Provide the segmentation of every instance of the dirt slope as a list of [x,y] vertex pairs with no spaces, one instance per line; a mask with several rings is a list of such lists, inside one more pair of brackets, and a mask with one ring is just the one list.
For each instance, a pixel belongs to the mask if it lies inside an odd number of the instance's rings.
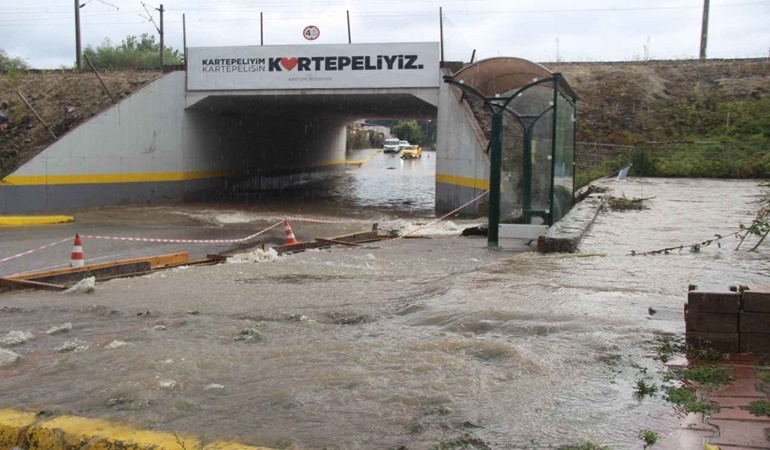
[[[5,130],[0,133],[0,178],[8,174],[54,141],[52,137],[22,102],[16,91],[20,91],[31,104],[57,137],[64,135],[67,131],[111,105],[111,101],[93,72],[53,71],[32,72],[11,74],[0,74],[0,110],[10,118],[10,122]],[[127,96],[150,81],[160,76],[160,72],[106,72],[101,75],[112,94],[119,99]]]

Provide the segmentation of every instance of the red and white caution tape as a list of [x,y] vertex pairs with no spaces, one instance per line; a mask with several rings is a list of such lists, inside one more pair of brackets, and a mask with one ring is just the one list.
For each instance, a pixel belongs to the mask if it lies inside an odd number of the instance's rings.
[[[481,194],[452,211],[424,225],[420,226],[408,231],[401,235],[393,238],[389,238],[381,240],[382,243],[395,241],[406,237],[431,226],[444,219],[458,212],[462,209],[476,202],[489,193],[488,190],[481,193]],[[345,248],[340,248],[339,251],[350,251],[362,248],[363,247],[349,247]]]
[[422,226],[413,229],[393,239],[396,240],[404,238],[417,232],[423,229],[427,228],[444,219],[456,213],[462,209],[468,206],[477,201],[489,193],[489,191],[484,191],[483,193],[452,211]]
[[176,239],[154,238],[117,237],[90,235],[80,235],[84,238],[110,240],[128,241],[141,242],[166,243],[181,243],[204,244],[209,244],[213,243],[217,244],[238,243],[248,241],[278,226],[283,224],[283,220],[265,229],[243,238],[237,239]]
[[15,259],[19,257],[25,256],[38,251],[66,242],[72,240],[72,237],[67,237],[67,238],[33,249],[15,255],[0,259],[0,263],[1,263]]
[[291,221],[304,222],[314,223],[329,224],[346,224],[367,223],[371,224],[377,222],[379,219],[356,219],[334,220],[314,219],[306,218],[295,216],[287,216],[286,219]]

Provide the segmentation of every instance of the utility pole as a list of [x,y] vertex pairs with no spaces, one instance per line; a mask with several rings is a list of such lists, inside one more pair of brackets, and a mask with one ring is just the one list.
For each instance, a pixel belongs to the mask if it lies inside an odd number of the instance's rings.
[[348,41],[349,45],[350,44],[352,43],[351,36],[350,21],[349,10],[346,10],[347,20]]
[[709,0],[704,0],[703,16],[702,21],[701,39],[700,46],[700,59],[705,61],[706,57],[707,43],[708,32],[709,10]]
[[443,12],[442,7],[439,8],[440,18],[440,61],[441,65],[443,65],[444,59],[444,45],[443,24]]
[[261,46],[264,45],[264,41],[263,24],[263,12],[260,12],[260,44]]
[[184,50],[183,48],[185,70],[187,69],[188,61],[187,45],[186,34],[186,24],[185,15],[183,12],[182,17],[183,21],[183,44]]
[[74,0],[75,16],[76,47],[76,67],[78,70],[82,68],[81,38],[80,23],[80,9],[79,0]]
[[158,10],[160,13],[160,26],[159,30],[160,38],[160,61],[161,71],[163,71],[164,63],[164,8],[162,3]]

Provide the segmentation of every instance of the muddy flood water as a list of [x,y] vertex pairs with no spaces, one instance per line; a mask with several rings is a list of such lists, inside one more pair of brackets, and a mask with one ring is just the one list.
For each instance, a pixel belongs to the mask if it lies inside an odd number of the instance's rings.
[[[620,195],[651,198],[647,211],[602,212],[581,245],[581,255],[538,254],[524,241],[503,242],[504,250],[488,251],[484,238],[459,238],[464,222],[441,223],[418,233],[431,239],[403,239],[368,244],[360,248],[313,251],[278,257],[269,253],[248,253],[219,266],[184,268],[102,283],[90,294],[25,293],[0,296],[0,338],[12,330],[30,332],[34,338],[9,348],[25,357],[21,364],[0,370],[0,406],[113,419],[139,426],[279,448],[308,449],[430,449],[457,438],[478,439],[491,449],[539,448],[591,441],[619,449],[642,448],[638,432],[649,427],[664,437],[655,448],[679,449],[676,437],[681,415],[659,397],[638,400],[633,385],[642,378],[658,382],[664,369],[653,352],[655,336],[684,334],[683,308],[688,284],[724,292],[730,284],[770,284],[770,244],[756,252],[736,251],[734,238],[694,253],[687,251],[655,256],[630,256],[631,253],[696,242],[729,233],[752,220],[759,187],[756,181],[632,179],[608,182]],[[273,223],[275,213],[250,206],[243,218],[256,228]],[[406,215],[410,224],[425,223],[433,216],[421,207]],[[71,330],[49,334],[45,331],[70,323]],[[179,214],[205,214],[186,206]],[[313,200],[301,212],[312,217]],[[336,217],[356,218],[366,210]]]

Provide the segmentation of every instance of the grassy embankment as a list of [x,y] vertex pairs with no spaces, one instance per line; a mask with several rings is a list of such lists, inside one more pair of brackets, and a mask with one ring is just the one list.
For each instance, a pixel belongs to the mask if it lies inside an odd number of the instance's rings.
[[[632,146],[619,152],[608,152],[599,164],[578,172],[577,185],[582,186],[629,163],[633,164],[632,175],[676,177],[770,178],[770,63],[765,59],[731,61],[667,61],[618,64],[570,64],[547,66],[552,70],[562,72],[580,95],[578,133],[578,142],[593,142]],[[579,144],[577,157],[582,156]]]

